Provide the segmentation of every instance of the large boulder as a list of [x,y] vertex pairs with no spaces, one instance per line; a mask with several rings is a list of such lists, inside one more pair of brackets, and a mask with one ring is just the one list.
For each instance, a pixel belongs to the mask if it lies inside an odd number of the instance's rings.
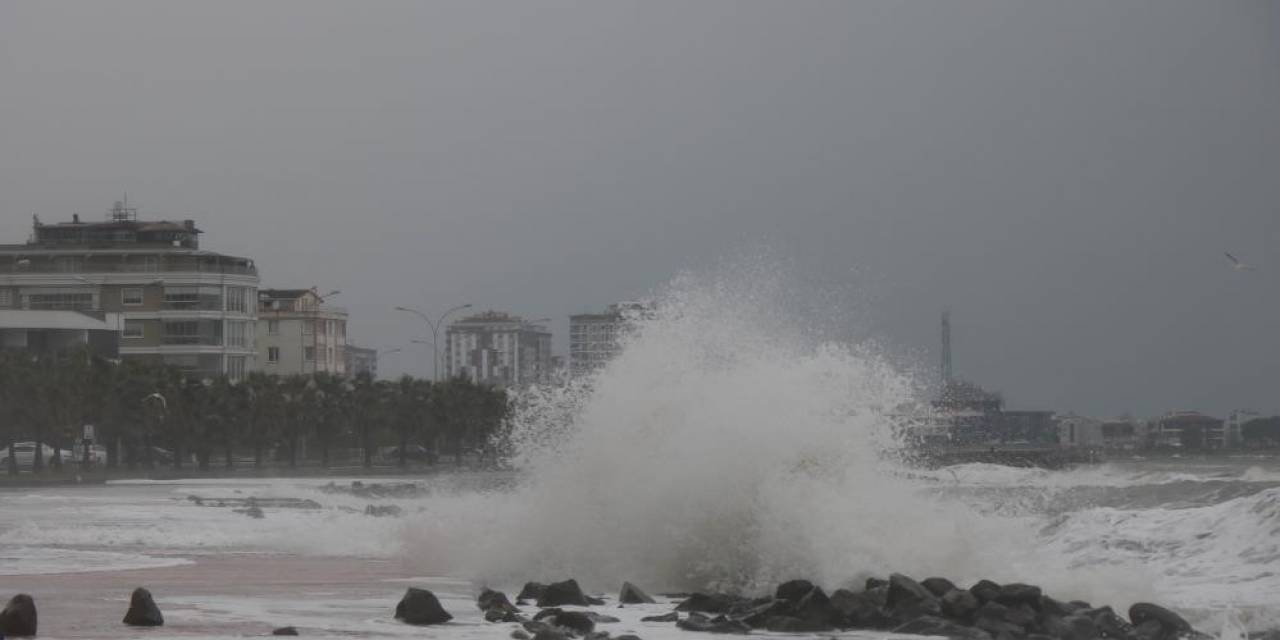
[[802,621],[806,627],[806,631],[822,631],[831,629],[839,624],[842,617],[832,604],[830,599],[820,587],[815,586],[793,603],[791,615]]
[[903,604],[937,599],[931,592],[918,582],[907,576],[895,573],[890,576],[888,595],[886,605],[891,608],[895,608]]
[[548,608],[539,613],[535,618],[536,621],[541,621],[554,626],[569,630],[579,635],[584,635],[593,631],[596,623],[590,613],[579,611],[566,611],[556,608]]
[[969,588],[969,591],[979,599],[983,603],[996,599],[1000,593],[1001,589],[1001,585],[989,580],[981,580]]
[[1012,583],[1001,586],[994,599],[1000,603],[1009,606],[1015,606],[1021,604],[1026,604],[1033,607],[1039,607],[1043,591],[1037,586],[1018,583]]
[[151,593],[146,588],[138,587],[132,593],[129,607],[123,619],[124,625],[137,626],[162,626],[164,622],[163,615],[154,601]]
[[940,602],[943,613],[950,618],[959,619],[968,619],[980,608],[981,604],[977,596],[967,590],[963,590],[956,588],[943,595]]
[[1129,608],[1129,619],[1134,626],[1138,627],[1149,621],[1153,620],[1159,623],[1162,629],[1170,636],[1187,633],[1192,630],[1191,625],[1179,615],[1167,609],[1151,603],[1136,603]]
[[19,594],[12,597],[3,610],[0,610],[0,636],[18,637],[33,636],[37,635],[37,611],[31,596],[27,594]]
[[973,640],[992,640],[992,635],[982,630],[962,625],[943,618],[931,616],[923,616],[892,629],[893,633],[933,636],[943,636],[954,639]]
[[590,606],[591,603],[581,589],[575,579],[570,579],[548,585],[537,599],[537,607],[553,607],[565,605]]
[[395,609],[395,618],[408,624],[419,625],[429,625],[445,623],[452,619],[451,615],[445,611],[434,594],[427,590],[411,587],[410,586]]
[[651,604],[656,602],[652,598],[639,588],[630,582],[624,582],[619,595],[618,601],[623,604]]
[[941,577],[931,577],[921,581],[921,585],[935,596],[940,598],[950,591],[957,589],[956,585],[948,579]]
[[548,585],[536,582],[527,582],[517,596],[517,601],[526,600],[531,600],[535,601],[540,598]]
[[810,592],[814,589],[814,585],[807,580],[798,579],[785,582],[777,587],[774,597],[779,600],[796,601]]
[[519,612],[518,608],[510,602],[504,592],[483,588],[477,599],[477,605],[480,610],[487,611],[495,609],[507,612]]
[[1096,626],[1100,635],[1106,638],[1123,638],[1127,636],[1133,631],[1133,627],[1128,621],[1116,614],[1112,608],[1107,606],[1077,611],[1077,615],[1081,615],[1092,621]]
[[282,627],[273,629],[272,634],[274,636],[296,636],[300,635],[296,627],[291,626]]
[[881,611],[879,604],[874,597],[865,592],[857,593],[844,589],[839,589],[830,595],[829,600],[838,617],[837,626],[844,628],[867,629],[884,629],[893,626],[892,620]]

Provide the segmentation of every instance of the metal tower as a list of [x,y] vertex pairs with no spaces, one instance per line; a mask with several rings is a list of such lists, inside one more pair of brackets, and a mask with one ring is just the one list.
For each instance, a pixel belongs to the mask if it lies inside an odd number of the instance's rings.
[[941,359],[941,377],[943,385],[949,385],[952,381],[952,365],[951,342],[950,317],[949,309],[942,311],[941,324],[942,354]]

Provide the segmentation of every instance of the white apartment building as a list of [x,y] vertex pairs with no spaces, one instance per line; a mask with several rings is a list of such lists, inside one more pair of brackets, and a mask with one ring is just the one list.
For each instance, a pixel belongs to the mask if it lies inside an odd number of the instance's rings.
[[264,289],[259,292],[256,349],[261,371],[277,375],[310,374],[325,372],[340,375],[346,375],[347,344],[346,339],[348,313],[345,309],[324,305],[324,298],[314,289]]
[[638,319],[651,316],[654,311],[654,304],[647,302],[624,302],[610,305],[604,312],[570,315],[570,338],[569,371],[572,376],[590,374],[603,366],[620,352],[623,335],[630,325]]
[[23,245],[0,245],[0,325],[14,327],[5,338],[4,348],[40,349],[41,336],[58,327],[75,327],[79,330],[106,328],[118,334],[119,357],[178,367],[192,377],[228,376],[237,380],[254,367],[253,327],[256,316],[255,299],[259,278],[252,260],[200,250],[195,221],[139,221],[136,210],[117,202],[102,222],[83,222],[77,214],[70,223],[43,224],[34,218],[32,237]]
[[450,324],[446,331],[446,372],[449,377],[465,376],[474,381],[504,386],[544,382],[551,373],[551,333],[543,325],[501,312],[489,311],[460,319]]

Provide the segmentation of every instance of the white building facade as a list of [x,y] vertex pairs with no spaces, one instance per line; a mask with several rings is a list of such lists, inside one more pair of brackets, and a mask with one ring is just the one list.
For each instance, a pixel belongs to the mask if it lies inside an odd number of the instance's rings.
[[445,372],[449,377],[464,376],[476,382],[505,386],[545,382],[551,371],[551,334],[543,325],[501,312],[490,311],[463,318],[450,324],[446,332]]
[[[256,316],[255,298],[259,280],[253,260],[200,250],[194,221],[138,221],[135,211],[117,202],[104,222],[81,222],[78,215],[69,223],[42,224],[36,219],[31,239],[24,245],[0,245],[0,315],[31,311],[94,317],[119,335],[118,354],[122,358],[176,367],[193,377],[208,378],[224,375],[237,380],[256,367],[252,333]],[[6,347],[18,348],[16,333]]]
[[257,304],[258,312],[256,349],[261,371],[275,375],[329,373],[346,376],[347,348],[347,313],[345,309],[324,305],[324,299],[313,289],[264,289],[259,292]]

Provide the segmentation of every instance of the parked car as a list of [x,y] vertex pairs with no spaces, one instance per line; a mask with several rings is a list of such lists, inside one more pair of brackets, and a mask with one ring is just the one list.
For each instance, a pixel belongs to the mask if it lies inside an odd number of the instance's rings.
[[[17,463],[19,469],[32,469],[37,447],[35,441],[14,442],[13,451],[13,456]],[[46,463],[52,460],[55,451],[53,447],[45,444],[40,444],[41,457]],[[10,449],[6,447],[0,450],[0,472],[9,467]],[[68,453],[64,448],[63,452],[64,460]]]

